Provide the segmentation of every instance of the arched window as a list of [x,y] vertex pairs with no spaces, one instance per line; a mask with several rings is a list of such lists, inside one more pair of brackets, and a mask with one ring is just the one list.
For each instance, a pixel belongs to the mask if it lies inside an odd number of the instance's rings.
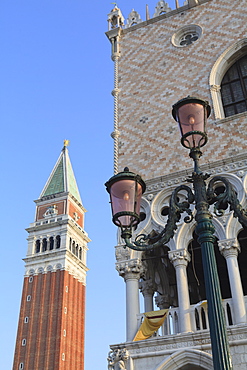
[[199,330],[201,329],[200,326],[199,314],[197,309],[195,307],[195,317],[196,329]]
[[247,295],[247,271],[246,267],[247,255],[247,229],[245,226],[239,233],[237,238],[239,242],[241,250],[241,253],[238,254],[238,261],[241,279],[243,290],[244,295]]
[[61,240],[60,235],[57,235],[56,238],[56,247],[57,249],[60,248],[60,244]]
[[35,252],[38,253],[40,252],[40,240],[38,240],[40,239],[36,240],[35,247]]
[[50,248],[48,249],[53,250],[54,248],[54,239],[55,238],[51,237],[49,239],[49,244]]
[[177,312],[175,312],[174,317],[174,326],[175,334],[178,333],[179,333],[179,324]]
[[73,241],[72,244],[72,253],[75,254],[75,241]]
[[[241,97],[242,92],[238,90],[237,80],[241,80],[240,84],[241,90],[246,89],[246,84],[245,80],[246,76],[246,66],[247,46],[247,37],[238,41],[225,50],[223,52],[216,61],[211,71],[209,81],[213,105],[214,113],[216,119],[222,119],[228,116],[245,111],[247,111],[247,107],[243,110],[242,102],[246,104],[246,95],[244,100]],[[234,72],[235,67],[238,69],[238,77]],[[237,65],[233,67],[236,63],[241,61],[241,66]],[[236,107],[232,106],[236,103]],[[233,93],[233,95],[228,96]]]
[[47,239],[45,238],[43,238],[42,243],[42,252],[45,252],[47,249]]
[[206,318],[205,312],[203,306],[201,309],[201,313],[202,325],[203,329],[207,329]]
[[[194,231],[193,235],[193,239],[189,245],[188,250],[191,255],[191,260],[188,265],[187,271],[188,275],[189,292],[190,296],[190,302],[192,305],[204,300],[206,300],[205,282],[203,268],[201,248],[198,241],[198,237]],[[230,284],[228,274],[226,262],[225,258],[221,254],[219,250],[217,239],[214,244],[214,249],[217,267],[222,298],[224,299],[231,298]]]
[[232,317],[230,304],[229,306],[228,302],[226,306],[227,307],[227,311],[228,325],[231,325],[229,326],[233,325],[233,322]]
[[221,92],[222,100],[224,111],[226,117],[246,111],[247,111],[247,54],[234,63],[227,71],[224,76],[222,80],[221,87]]

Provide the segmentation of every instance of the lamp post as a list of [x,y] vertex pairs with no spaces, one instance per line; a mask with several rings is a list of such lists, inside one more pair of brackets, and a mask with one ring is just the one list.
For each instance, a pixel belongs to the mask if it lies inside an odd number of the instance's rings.
[[[221,216],[228,205],[243,226],[247,226],[247,213],[242,207],[230,182],[222,176],[215,176],[206,185],[206,181],[210,175],[201,171],[199,165],[199,160],[202,154],[200,148],[207,143],[206,123],[211,110],[208,102],[197,98],[188,96],[175,104],[172,111],[173,118],[179,123],[182,145],[190,150],[190,156],[194,162],[194,171],[187,181],[193,184],[193,190],[188,185],[180,185],[173,191],[170,199],[168,219],[164,229],[156,236],[140,234],[132,242],[132,228],[140,222],[140,205],[141,197],[145,190],[145,184],[141,177],[129,171],[128,168],[114,176],[105,184],[110,195],[113,215],[113,221],[121,230],[121,236],[124,240],[127,247],[135,250],[146,251],[165,245],[172,237],[183,212],[188,213],[184,220],[187,224],[194,218],[189,204],[195,204],[196,213],[195,217],[196,223],[196,232],[201,249],[208,306],[208,312],[213,360],[215,370],[231,370],[232,368],[228,341],[216,263],[214,251],[215,231],[212,221],[212,215],[209,211],[209,206],[214,204],[216,215]],[[187,193],[187,201],[179,202],[178,193],[182,190]],[[218,184],[224,185],[224,192],[217,195],[215,190]]]

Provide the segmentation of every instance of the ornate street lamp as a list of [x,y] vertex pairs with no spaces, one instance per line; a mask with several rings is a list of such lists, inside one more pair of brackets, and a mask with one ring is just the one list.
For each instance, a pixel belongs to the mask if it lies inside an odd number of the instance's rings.
[[[230,354],[220,289],[214,250],[215,235],[215,229],[212,222],[212,215],[209,211],[209,206],[214,204],[216,216],[222,216],[226,208],[230,205],[230,210],[234,211],[233,216],[237,218],[242,225],[247,227],[247,212],[243,209],[231,184],[227,179],[221,176],[216,176],[211,179],[207,186],[205,180],[211,176],[201,171],[199,165],[199,160],[202,154],[200,148],[207,143],[206,123],[211,111],[209,103],[198,98],[188,96],[178,102],[173,106],[172,115],[179,124],[182,137],[181,141],[182,145],[190,150],[190,156],[194,162],[194,171],[187,181],[193,184],[193,191],[188,185],[181,185],[174,189],[170,199],[168,219],[164,229],[156,236],[140,234],[132,241],[132,228],[138,224],[140,220],[138,213],[140,209],[140,198],[145,189],[145,185],[141,177],[131,172],[127,169],[111,178],[106,184],[107,190],[110,194],[113,214],[113,222],[121,228],[121,236],[124,240],[126,246],[135,250],[146,251],[165,245],[173,236],[182,213],[186,212],[188,215],[183,219],[186,223],[191,222],[193,217],[189,204],[195,204],[196,213],[195,218],[197,224],[195,229],[201,248],[207,299],[208,303],[208,312],[213,359],[215,370],[228,370],[232,369]],[[178,194],[182,190],[187,193],[187,200],[180,203]],[[224,192],[217,195],[215,189],[220,184],[224,186]]]

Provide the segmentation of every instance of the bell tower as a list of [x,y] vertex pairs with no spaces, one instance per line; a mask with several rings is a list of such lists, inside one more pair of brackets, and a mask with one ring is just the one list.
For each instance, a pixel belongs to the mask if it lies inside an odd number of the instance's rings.
[[13,369],[18,370],[50,369],[57,370],[68,369],[73,370],[84,369],[84,332],[85,310],[86,265],[87,244],[90,240],[84,230],[84,215],[86,210],[83,206],[69,157],[67,146],[69,141],[65,140],[63,149],[38,200],[36,200],[36,213],[34,222],[28,227],[28,247],[25,262],[25,272],[19,320]]

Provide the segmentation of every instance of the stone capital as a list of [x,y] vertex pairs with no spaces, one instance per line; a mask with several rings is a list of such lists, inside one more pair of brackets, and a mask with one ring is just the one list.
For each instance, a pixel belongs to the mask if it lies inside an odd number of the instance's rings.
[[122,348],[124,349],[119,349],[111,350],[108,355],[107,362],[108,360],[108,370],[115,370],[117,365],[119,366],[117,368],[120,369],[126,370],[126,363],[129,358],[129,354],[126,348]]
[[230,257],[237,257],[239,252],[240,252],[240,247],[237,238],[230,238],[232,239],[227,239],[218,241],[219,250],[221,253],[226,259]]
[[123,277],[126,280],[131,279],[135,279],[139,280],[144,271],[142,263],[140,259],[138,258],[134,259],[132,259],[127,261],[116,263],[116,270],[118,271],[119,275]]
[[139,286],[140,290],[145,298],[146,295],[147,296],[152,296],[154,293],[156,289],[155,285],[153,281],[154,280],[148,279],[150,280],[143,280],[139,282]]
[[120,131],[118,130],[116,130],[111,133],[111,137],[114,139],[118,138],[120,135]]
[[168,254],[170,260],[173,264],[175,268],[182,265],[186,267],[188,263],[189,261],[190,263],[190,256],[189,252],[185,249],[179,249],[181,250],[177,250],[169,251]]
[[170,302],[169,295],[167,294],[163,295],[157,295],[155,298],[155,302],[157,306],[161,309],[165,309],[169,308],[170,304]]
[[211,91],[218,92],[221,90],[221,86],[219,85],[211,85],[210,87]]

